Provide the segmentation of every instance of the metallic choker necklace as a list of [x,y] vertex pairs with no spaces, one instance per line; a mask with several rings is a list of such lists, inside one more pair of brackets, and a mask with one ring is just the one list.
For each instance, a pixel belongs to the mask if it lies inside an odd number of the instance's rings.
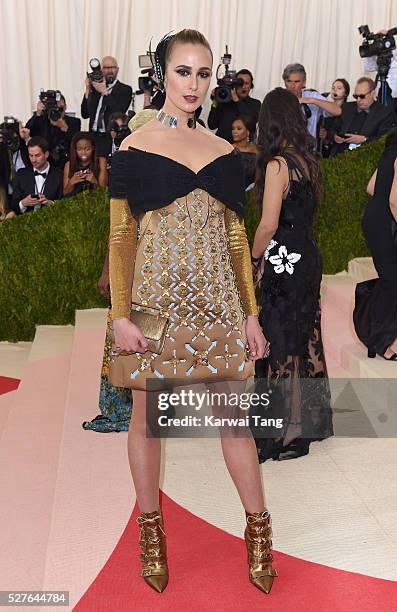
[[[161,123],[169,127],[173,128],[177,128],[178,124],[178,118],[164,112],[163,110],[159,110],[156,116],[157,120]],[[194,114],[193,117],[189,118],[187,122],[188,127],[194,129],[196,128],[196,118]]]

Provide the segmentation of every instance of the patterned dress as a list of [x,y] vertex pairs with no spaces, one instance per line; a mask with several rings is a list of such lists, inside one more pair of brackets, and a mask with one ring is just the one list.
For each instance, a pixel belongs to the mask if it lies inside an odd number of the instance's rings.
[[283,418],[283,428],[279,430],[262,430],[258,428],[254,431],[260,462],[269,458],[284,459],[307,454],[310,442],[333,435],[332,416],[329,385],[321,333],[320,287],[322,276],[322,258],[313,236],[312,226],[316,203],[311,183],[297,159],[292,155],[284,155],[288,166],[290,184],[288,194],[282,205],[278,228],[265,253],[264,273],[261,282],[261,307],[259,319],[265,336],[270,341],[270,352],[268,357],[255,363],[257,392],[271,391],[271,416]]

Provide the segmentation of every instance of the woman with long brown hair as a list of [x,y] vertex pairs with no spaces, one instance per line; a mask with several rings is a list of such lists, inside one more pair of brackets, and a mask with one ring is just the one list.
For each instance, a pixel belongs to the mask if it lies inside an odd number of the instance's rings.
[[264,334],[270,344],[269,356],[255,363],[257,387],[269,387],[272,392],[272,409],[284,421],[282,433],[269,437],[259,429],[255,434],[260,462],[270,458],[281,460],[295,458],[309,453],[309,443],[332,435],[332,418],[328,380],[321,335],[320,287],[322,275],[322,258],[313,236],[313,218],[321,191],[321,180],[319,168],[314,152],[315,142],[308,132],[305,119],[298,100],[292,93],[282,88],[276,88],[265,97],[259,115],[257,145],[258,151],[256,184],[258,201],[262,214],[255,236],[252,251],[254,270],[261,289],[261,303],[260,320]]
[[98,186],[104,188],[107,184],[107,163],[106,158],[97,155],[95,140],[91,134],[87,132],[80,132],[75,134],[71,142],[69,161],[65,164],[64,171],[64,195],[71,196],[86,189],[92,189]]

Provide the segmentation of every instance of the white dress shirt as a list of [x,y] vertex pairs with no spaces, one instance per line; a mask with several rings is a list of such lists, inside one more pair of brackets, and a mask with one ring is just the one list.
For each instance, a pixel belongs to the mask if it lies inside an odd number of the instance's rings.
[[[99,116],[103,103],[104,96],[102,95],[99,100],[96,113],[95,119],[92,128],[93,131],[98,131],[103,133],[106,132],[106,126],[99,126],[99,130],[98,128],[98,124]],[[113,88],[116,84],[119,81],[116,79],[113,83],[107,86],[108,95],[110,94]]]
[[[36,175],[34,176],[35,180],[35,194],[41,194],[50,169],[50,165],[48,162],[46,168],[36,172],[41,172],[40,173],[40,175]],[[19,207],[22,213],[26,212],[26,211],[28,207],[25,207],[22,203],[22,201],[19,202]],[[43,172],[47,174],[46,178],[42,176]],[[34,173],[35,172],[37,170],[33,169]]]

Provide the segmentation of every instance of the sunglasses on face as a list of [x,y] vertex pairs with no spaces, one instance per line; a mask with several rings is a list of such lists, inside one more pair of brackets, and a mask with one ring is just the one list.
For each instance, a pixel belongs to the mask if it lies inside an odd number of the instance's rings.
[[355,100],[360,99],[362,100],[365,99],[368,94],[372,92],[370,91],[364,94],[353,94],[353,97]]

